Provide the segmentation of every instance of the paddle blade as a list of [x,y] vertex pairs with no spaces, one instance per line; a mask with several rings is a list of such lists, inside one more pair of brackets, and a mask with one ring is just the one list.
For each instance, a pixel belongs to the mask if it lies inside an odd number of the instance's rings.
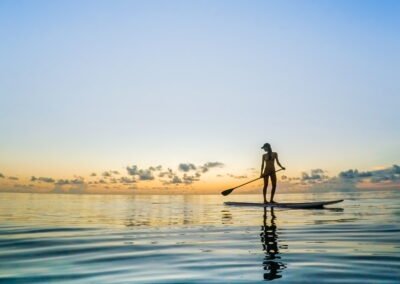
[[220,193],[223,194],[221,195],[225,196],[229,195],[234,189],[234,188],[226,190]]

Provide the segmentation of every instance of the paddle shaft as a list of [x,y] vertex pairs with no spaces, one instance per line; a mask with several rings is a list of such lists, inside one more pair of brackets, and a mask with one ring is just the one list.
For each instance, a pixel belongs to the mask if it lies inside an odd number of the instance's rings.
[[259,177],[259,178],[254,179],[245,183],[231,189],[236,189],[240,187],[248,184],[258,180],[262,178],[263,177]]

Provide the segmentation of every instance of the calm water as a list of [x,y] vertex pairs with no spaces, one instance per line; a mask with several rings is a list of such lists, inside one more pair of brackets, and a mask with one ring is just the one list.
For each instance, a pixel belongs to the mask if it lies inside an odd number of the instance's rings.
[[325,210],[295,210],[230,207],[224,206],[222,201],[255,201],[262,197],[253,195],[211,196],[130,196],[94,195],[0,194],[0,283],[162,283],[256,283],[267,281],[278,283],[400,283],[400,190],[325,194],[321,195],[289,194],[278,195],[277,201],[325,200],[343,198],[345,202],[331,206]]

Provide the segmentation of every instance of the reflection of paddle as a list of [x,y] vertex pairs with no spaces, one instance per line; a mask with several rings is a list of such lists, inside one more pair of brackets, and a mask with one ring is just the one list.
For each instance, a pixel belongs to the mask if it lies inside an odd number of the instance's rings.
[[[260,177],[255,179],[254,179],[238,186],[230,189],[225,190],[222,192],[220,193],[224,196],[226,196],[230,194],[234,190],[238,188],[253,182],[262,178],[264,177]],[[276,171],[274,172],[277,172],[282,170],[284,169],[280,169]]]

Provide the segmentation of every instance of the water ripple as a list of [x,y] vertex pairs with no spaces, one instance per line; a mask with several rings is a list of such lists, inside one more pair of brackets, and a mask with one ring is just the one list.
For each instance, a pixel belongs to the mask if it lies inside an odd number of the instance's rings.
[[[52,196],[40,195],[40,202],[30,195],[29,210],[23,209],[24,202],[9,195],[0,195],[0,216],[7,216],[0,226],[0,283],[216,283],[258,283],[264,281],[273,281],[285,283],[400,283],[400,228],[398,216],[400,207],[396,193],[386,194],[387,198],[376,200],[373,195],[359,195],[364,203],[354,204],[358,199],[343,204],[342,210],[263,210],[248,208],[230,208],[222,205],[220,197],[183,197],[179,198],[163,197],[144,197],[133,199],[126,197],[113,197],[112,202],[105,197],[98,197],[90,201],[81,196],[67,199],[64,210],[48,206],[41,208],[39,204],[52,204]],[[380,208],[379,214],[371,214],[371,208]],[[40,210],[47,209],[46,217],[40,216]],[[76,207],[89,209],[77,211]],[[388,206],[380,206],[383,201]],[[149,205],[162,207],[149,208]],[[43,201],[44,196],[50,200]]]

